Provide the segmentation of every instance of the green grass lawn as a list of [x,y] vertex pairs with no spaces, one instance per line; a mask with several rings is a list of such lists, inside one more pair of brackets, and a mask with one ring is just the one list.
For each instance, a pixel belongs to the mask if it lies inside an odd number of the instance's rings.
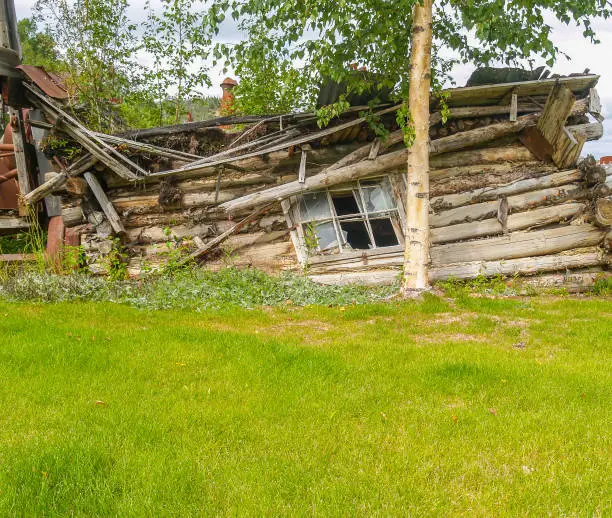
[[0,302],[0,516],[157,516],[223,515],[610,516],[610,460],[612,304],[604,299],[510,299],[462,298],[454,303],[431,297],[424,302],[351,306],[209,311],[146,311],[109,303],[15,304]]

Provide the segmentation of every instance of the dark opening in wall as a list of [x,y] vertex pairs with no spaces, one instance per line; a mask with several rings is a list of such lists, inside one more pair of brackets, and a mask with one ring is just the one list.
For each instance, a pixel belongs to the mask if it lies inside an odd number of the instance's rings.
[[346,238],[346,242],[354,249],[367,249],[372,248],[370,238],[364,221],[353,221],[349,222],[341,222],[340,226],[343,231],[347,233]]
[[360,210],[354,196],[352,192],[344,193],[332,194],[332,199],[337,216],[360,214]]
[[370,223],[372,231],[377,247],[397,246],[399,243],[397,236],[390,219],[387,218],[381,219],[370,220]]

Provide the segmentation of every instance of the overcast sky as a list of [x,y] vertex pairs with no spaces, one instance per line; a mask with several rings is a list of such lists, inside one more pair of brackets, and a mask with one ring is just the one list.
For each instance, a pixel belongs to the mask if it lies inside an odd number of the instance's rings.
[[[610,56],[612,49],[612,20],[600,20],[593,23],[600,41],[600,45],[592,45],[582,37],[582,31],[574,26],[567,26],[552,20],[553,32],[552,38],[554,42],[560,49],[571,57],[571,62],[562,57],[553,68],[553,73],[566,74],[582,71],[588,67],[592,73],[601,75],[597,88],[603,104],[606,117],[604,124],[605,130],[604,137],[598,141],[586,143],[584,153],[592,153],[596,156],[612,155],[612,60]],[[210,76],[213,84],[211,88],[203,90],[204,94],[219,96],[221,91],[219,85],[225,76],[220,68],[211,69]],[[18,19],[30,16],[35,0],[15,0],[16,10]],[[241,37],[233,24],[228,23],[224,25],[218,39],[227,42],[235,41]],[[461,65],[455,68],[453,75],[458,86],[464,85],[474,67]],[[131,0],[130,16],[133,20],[138,21],[144,18],[144,6],[145,0]],[[154,6],[158,2],[151,0]]]

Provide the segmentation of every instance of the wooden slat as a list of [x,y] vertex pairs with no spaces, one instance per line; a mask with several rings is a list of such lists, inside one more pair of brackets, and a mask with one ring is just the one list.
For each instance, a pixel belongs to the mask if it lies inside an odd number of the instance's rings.
[[[599,75],[585,75],[587,76],[566,77],[511,83],[465,87],[443,90],[450,93],[447,103],[450,107],[487,105],[498,104],[500,100],[514,88],[520,97],[543,95],[548,95],[552,88],[557,82],[568,87],[573,92],[578,93],[590,88],[595,87],[599,79]],[[434,97],[434,103],[438,102]]]

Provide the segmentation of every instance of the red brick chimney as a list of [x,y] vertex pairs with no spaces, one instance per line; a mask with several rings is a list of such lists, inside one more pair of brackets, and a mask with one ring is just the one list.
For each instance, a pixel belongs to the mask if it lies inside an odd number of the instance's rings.
[[233,111],[234,96],[233,91],[234,87],[238,85],[237,81],[231,78],[227,77],[220,85],[223,92],[221,100],[220,109],[220,115],[224,116],[231,115]]

